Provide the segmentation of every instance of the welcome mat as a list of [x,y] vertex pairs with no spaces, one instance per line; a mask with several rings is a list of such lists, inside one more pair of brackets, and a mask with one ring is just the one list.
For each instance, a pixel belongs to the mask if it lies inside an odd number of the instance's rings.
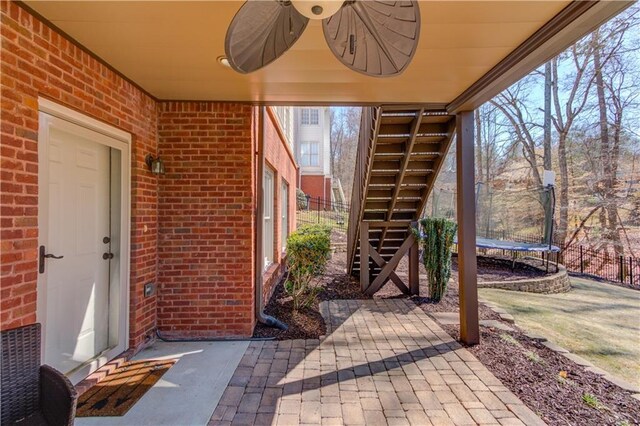
[[177,360],[171,359],[167,360],[152,360],[130,361],[123,364],[81,395],[78,401],[76,415],[78,417],[111,416],[123,416],[162,376]]

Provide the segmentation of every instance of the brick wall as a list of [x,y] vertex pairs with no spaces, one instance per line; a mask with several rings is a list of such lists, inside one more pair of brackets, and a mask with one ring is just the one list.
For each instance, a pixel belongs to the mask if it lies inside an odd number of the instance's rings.
[[274,265],[267,270],[263,277],[263,303],[267,303],[276,285],[284,272],[284,255],[283,248],[287,242],[282,242],[282,181],[288,182],[288,223],[289,233],[294,232],[296,224],[295,220],[296,208],[295,199],[296,181],[298,169],[292,152],[286,140],[275,114],[271,109],[267,107],[267,114],[265,114],[265,128],[264,141],[265,159],[270,168],[275,171],[274,188],[275,199],[274,204],[274,228]]
[[155,328],[156,297],[143,298],[143,284],[156,281],[157,265],[157,179],[147,171],[144,161],[146,153],[155,153],[157,149],[157,105],[153,99],[81,49],[48,27],[14,2],[1,1],[1,74],[1,106],[2,122],[0,131],[2,136],[0,185],[2,194],[1,225],[1,301],[0,326],[3,330],[36,322],[36,301],[38,226],[38,146],[38,97],[43,96],[133,134],[132,159],[132,205],[130,327],[130,344],[135,347]]
[[301,181],[300,188],[305,194],[310,196],[314,198],[318,198],[327,200],[331,200],[331,178],[323,175],[301,175]]
[[[254,262],[255,118],[258,110],[248,105],[217,103],[158,102],[78,46],[44,24],[16,3],[1,1],[2,34],[1,170],[0,183],[2,193],[0,326],[2,330],[35,322],[37,297],[38,195],[38,97],[42,96],[121,129],[132,134],[132,189],[130,327],[130,347],[137,348],[158,327],[167,335],[194,336],[249,336],[254,324]],[[276,169],[275,218],[281,218],[280,203],[282,179],[289,183],[289,225],[291,232],[295,226],[295,192],[297,168],[273,116],[268,112],[265,143],[266,160]],[[281,220],[275,220],[276,265],[265,276],[264,296],[266,301],[282,272]],[[159,179],[148,171],[143,159],[148,154],[159,153],[165,161],[167,173]],[[158,282],[158,291],[151,297],[144,298],[143,287],[146,282]]]
[[159,104],[159,152],[166,164],[166,173],[160,180],[159,219],[160,232],[159,245],[159,281],[158,326],[163,335],[184,337],[251,336],[254,324],[254,266],[253,247],[254,225],[254,176],[253,117],[251,105],[201,102],[195,103],[167,102]]

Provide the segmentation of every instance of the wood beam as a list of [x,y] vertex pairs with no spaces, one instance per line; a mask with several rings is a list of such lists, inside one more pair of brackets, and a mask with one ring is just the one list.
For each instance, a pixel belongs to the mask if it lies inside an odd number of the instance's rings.
[[[410,137],[405,146],[404,157],[402,160],[399,172],[396,177],[395,185],[386,217],[388,221],[392,220],[392,216],[393,212],[396,207],[398,197],[401,190],[403,181],[411,160],[411,155],[421,126],[424,113],[424,108],[417,111],[413,122],[411,126]],[[381,248],[387,233],[385,228],[380,239],[379,247]]]
[[432,190],[436,179],[445,161],[445,159],[451,145],[456,129],[456,120],[453,116],[449,122],[448,131],[448,136],[446,140],[440,144],[439,151],[439,156],[435,163],[435,171],[426,178],[426,194],[423,194],[423,197],[418,207],[418,215],[419,217],[422,213]]
[[[419,241],[416,239],[415,243],[411,247],[409,250],[408,258],[409,274],[409,287],[411,295],[419,295]],[[418,229],[418,225],[417,221],[412,223],[412,228],[416,230]]]
[[384,285],[389,278],[390,273],[395,270],[402,257],[407,253],[410,248],[415,242],[415,235],[411,234],[405,239],[402,245],[394,255],[384,267],[378,276],[374,280],[365,292],[368,295],[373,295]]
[[456,143],[457,207],[458,237],[458,264],[459,286],[460,322],[460,338],[463,343],[473,345],[479,343],[479,328],[477,282],[475,203],[475,187],[474,128],[474,116],[473,111],[467,111],[457,114],[456,119],[457,136]]
[[369,286],[369,279],[370,275],[369,266],[369,224],[366,222],[360,222],[360,277],[361,291],[366,291]]
[[[410,290],[404,283],[401,278],[397,275],[395,271],[391,271],[389,275],[389,279],[405,294],[411,294]],[[386,266],[387,262],[370,244],[369,250],[371,257],[377,265],[383,268]]]

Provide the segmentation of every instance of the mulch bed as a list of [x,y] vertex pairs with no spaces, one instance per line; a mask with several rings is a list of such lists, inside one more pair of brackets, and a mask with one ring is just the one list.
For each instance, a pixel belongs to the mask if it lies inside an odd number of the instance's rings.
[[[525,336],[519,330],[508,332],[481,327],[481,344],[466,348],[472,353],[508,388],[549,425],[640,425],[640,403],[631,397],[630,393],[621,389],[599,376],[586,370],[558,353]],[[450,335],[457,339],[459,335],[459,325],[441,325]],[[596,397],[597,407],[592,407],[582,399],[586,394]]]
[[[266,314],[271,315],[288,325],[290,329],[283,331],[257,324],[252,337],[269,338],[274,338],[278,340],[299,339],[316,339],[326,334],[326,327],[323,319],[319,311],[319,302],[326,300],[353,299],[362,299],[369,298],[360,292],[359,282],[346,274],[346,252],[334,253],[327,265],[325,273],[315,281],[314,285],[320,288],[317,299],[310,307],[293,313],[293,303],[291,297],[284,292],[284,279],[277,284],[273,294],[264,310]],[[334,243],[343,239],[334,232],[331,239]]]
[[[530,408],[551,425],[640,425],[640,403],[631,397],[630,393],[614,385],[528,337],[514,325],[508,324],[516,331],[507,332],[491,328],[481,327],[481,344],[467,348],[499,379]],[[291,299],[284,293],[283,282],[279,283],[265,310],[267,314],[272,315],[289,325],[289,330],[285,332],[258,324],[254,332],[254,337],[268,337],[280,340],[318,338],[326,334],[326,327],[319,311],[319,301],[342,299],[364,299],[369,298],[360,292],[358,281],[346,274],[346,254],[341,250],[334,254],[328,264],[326,273],[314,284],[320,288],[317,302],[309,308],[293,314]],[[514,274],[521,278],[544,275],[544,271],[535,265],[518,263],[515,271],[511,271],[509,260],[496,262],[479,256],[479,280],[492,281],[514,279]],[[452,279],[445,295],[438,304],[425,297],[410,298],[426,312],[459,312],[458,299],[457,263],[454,258],[452,270]],[[405,297],[393,284],[389,283],[373,297],[380,298]],[[479,310],[480,319],[499,320],[499,316],[492,310],[480,303]],[[441,325],[454,339],[459,337],[459,325]],[[593,395],[597,401],[597,407],[592,407],[583,400],[584,395]],[[421,277],[421,294],[427,294],[427,285],[425,277]],[[401,263],[397,271],[399,275],[407,274],[406,263]],[[426,273],[421,265],[421,275]]]
[[[631,397],[630,393],[616,386],[599,376],[586,370],[572,361],[546,347],[539,342],[529,338],[513,324],[507,324],[516,331],[508,332],[492,328],[481,327],[481,344],[466,348],[472,353],[500,380],[528,406],[550,425],[640,425],[640,403]],[[425,312],[459,312],[459,301],[457,273],[455,271],[446,293],[440,303],[433,303],[427,298],[412,298]],[[500,320],[499,316],[487,306],[479,304],[479,319]],[[453,337],[459,339],[459,325],[439,325]],[[582,400],[586,393],[595,396],[600,406],[593,409]],[[560,372],[566,372],[566,379],[560,376]],[[421,278],[421,292],[423,283]]]

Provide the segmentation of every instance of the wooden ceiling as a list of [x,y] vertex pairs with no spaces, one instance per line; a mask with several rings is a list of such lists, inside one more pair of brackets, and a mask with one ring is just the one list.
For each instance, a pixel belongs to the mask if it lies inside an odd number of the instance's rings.
[[449,104],[568,5],[569,0],[548,1],[420,1],[422,27],[418,51],[408,69],[400,76],[389,78],[368,77],[347,69],[334,57],[325,43],[320,22],[312,20],[296,45],[276,62],[257,72],[247,75],[238,74],[218,63],[217,58],[224,54],[224,40],[227,26],[243,2],[237,1],[110,2],[106,1],[27,1],[26,4],[158,99],[243,101],[298,104],[313,103],[336,104],[340,103],[361,104],[401,102]]

